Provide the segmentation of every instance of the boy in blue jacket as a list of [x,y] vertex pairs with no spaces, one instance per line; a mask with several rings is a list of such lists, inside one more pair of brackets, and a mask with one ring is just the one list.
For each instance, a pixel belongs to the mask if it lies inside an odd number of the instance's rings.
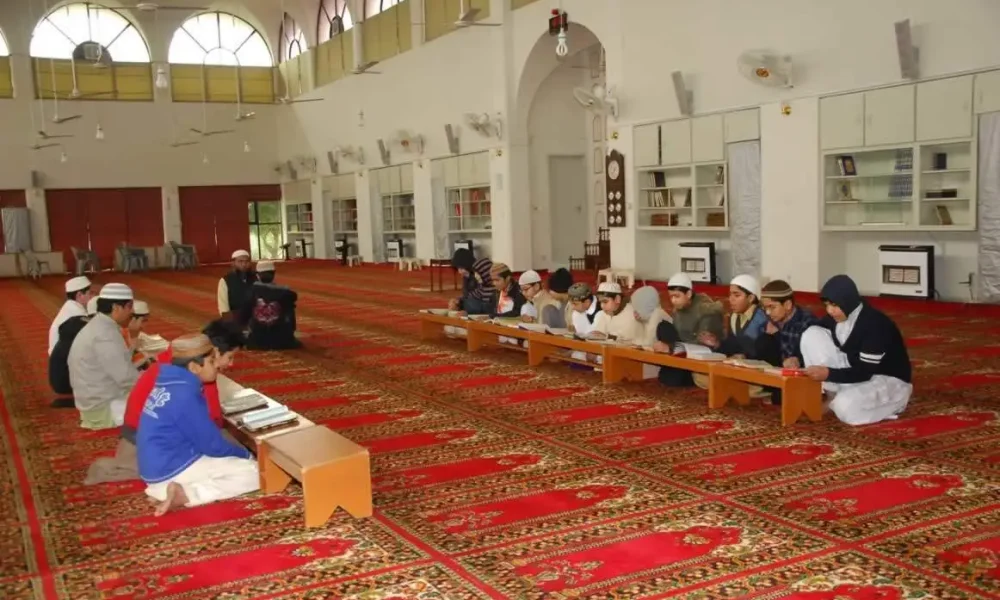
[[181,336],[171,343],[172,361],[161,367],[152,391],[145,402],[136,437],[137,457],[140,477],[147,483],[146,493],[158,502],[155,513],[158,517],[172,509],[184,506],[197,506],[242,495],[260,489],[257,465],[247,450],[228,441],[210,416],[202,385],[215,381],[217,374],[215,347],[207,336],[199,333]]

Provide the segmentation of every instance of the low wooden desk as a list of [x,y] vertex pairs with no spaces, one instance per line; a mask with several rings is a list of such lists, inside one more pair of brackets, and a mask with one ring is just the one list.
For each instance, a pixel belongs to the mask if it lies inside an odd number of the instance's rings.
[[782,426],[790,426],[796,423],[800,416],[805,415],[810,421],[817,422],[822,419],[822,388],[820,383],[803,376],[785,377],[750,368],[738,367],[714,362],[711,367],[709,389],[709,407],[713,409],[722,409],[731,399],[740,405],[746,405],[750,402],[749,391],[750,384],[779,389],[782,394]]
[[[445,292],[443,278],[443,270],[448,269],[452,270],[453,276],[453,290],[458,291],[458,283],[457,272],[453,267],[450,259],[429,259],[430,283],[430,292],[440,291]],[[435,289],[435,272],[437,275],[437,289]]]
[[669,354],[629,347],[608,345],[605,350],[604,359],[604,383],[609,384],[618,383],[624,380],[641,381],[643,377],[642,372],[642,364],[648,364],[675,368],[696,373],[708,374],[713,364],[711,361],[704,361],[675,356]]
[[421,312],[419,316],[421,323],[421,339],[429,341],[439,339],[445,336],[445,327],[453,327],[467,329],[470,321],[457,317],[452,317]]
[[603,357],[606,346],[590,341],[585,341],[553,334],[529,332],[528,337],[529,344],[528,349],[528,366],[539,366],[547,359],[562,361],[592,367],[601,367],[601,365],[578,359],[573,358],[560,352],[562,350],[573,352],[582,352]]
[[508,343],[502,343],[499,338],[504,337],[525,341],[529,339],[529,332],[523,329],[483,322],[470,319],[466,323],[468,351],[472,352],[480,350],[486,346],[493,345],[511,349],[525,351],[525,347]]
[[261,444],[259,456],[262,462],[262,488],[265,493],[281,493],[294,478],[302,484],[306,528],[324,525],[339,506],[357,519],[372,516],[372,491],[370,471],[370,459],[368,450],[324,426],[317,426],[311,428],[269,438]]
[[[257,455],[259,468],[261,475],[261,487],[264,487],[264,471],[259,450],[262,442],[273,437],[314,427],[315,423],[299,415],[297,425],[267,430],[256,434],[248,432],[239,426],[237,422],[240,415],[223,417],[225,429],[241,444]],[[223,404],[237,393],[246,388],[224,375],[218,375],[217,382],[220,396],[220,400]],[[269,399],[269,408],[280,404]]]

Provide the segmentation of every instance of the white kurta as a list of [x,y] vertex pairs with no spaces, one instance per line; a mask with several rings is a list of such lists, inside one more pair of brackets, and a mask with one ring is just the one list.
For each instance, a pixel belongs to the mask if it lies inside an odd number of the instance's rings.
[[259,473],[257,464],[254,460],[235,457],[212,457],[202,456],[172,479],[147,486],[145,494],[161,502],[166,500],[168,483],[177,483],[183,488],[188,500],[186,506],[193,507],[236,497],[259,490]]
[[73,300],[66,300],[58,312],[49,330],[48,345],[48,353],[50,356],[58,341],[59,334],[58,331],[59,327],[69,319],[73,317],[87,315],[86,307]]
[[[875,423],[888,419],[894,419],[905,409],[912,394],[912,385],[894,377],[883,375],[874,375],[869,381],[846,384],[823,382],[823,389],[833,396],[829,406],[833,413],[844,423],[855,426]],[[835,345],[830,331],[824,327],[812,326],[803,333],[800,342],[800,348],[806,366],[824,366],[830,368],[850,368],[849,358]],[[839,323],[837,334],[842,344],[849,334],[851,327],[841,327]]]

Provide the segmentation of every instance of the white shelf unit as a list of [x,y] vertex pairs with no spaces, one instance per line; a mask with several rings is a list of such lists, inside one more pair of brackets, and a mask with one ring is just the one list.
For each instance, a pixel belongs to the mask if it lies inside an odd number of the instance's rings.
[[445,191],[445,200],[448,219],[447,228],[451,237],[460,238],[471,234],[492,235],[492,213],[489,156],[488,151],[439,159],[434,167],[440,169]]
[[332,233],[336,236],[342,236],[357,233],[358,226],[357,221],[358,215],[354,173],[324,177],[323,182],[323,199],[330,203],[330,210],[332,226]]
[[289,234],[312,234],[314,230],[312,203],[306,202],[307,203],[290,204],[286,205],[286,215],[288,231]]
[[645,229],[682,229],[687,231],[703,229],[723,229],[727,227],[728,200],[727,195],[727,168],[725,163],[715,162],[694,165],[638,169],[639,201],[639,227]]
[[416,222],[413,186],[413,168],[411,164],[386,167],[372,172],[372,180],[377,182],[379,199],[382,211],[382,226],[383,238],[394,239],[403,236],[415,236]]
[[726,231],[729,225],[728,172],[726,144],[759,139],[759,109],[750,109],[637,126],[634,131],[634,162],[637,174],[638,230]]
[[[830,231],[975,231],[977,194],[976,175],[977,163],[976,114],[981,106],[989,106],[991,94],[977,92],[975,111],[973,101],[974,89],[980,90],[980,76],[967,75],[876,89],[820,99],[822,229]],[[985,79],[984,89],[988,91],[993,79]]]

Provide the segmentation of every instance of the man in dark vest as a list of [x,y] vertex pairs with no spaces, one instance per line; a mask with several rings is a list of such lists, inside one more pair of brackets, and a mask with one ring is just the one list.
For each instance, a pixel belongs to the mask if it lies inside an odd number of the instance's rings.
[[[249,301],[252,285],[257,279],[256,275],[251,268],[251,261],[249,253],[245,250],[236,250],[232,255],[233,269],[219,281],[218,286],[217,299],[219,312],[222,317],[237,320],[241,319],[241,308]],[[245,320],[239,322],[245,325]]]
[[69,374],[68,355],[74,341],[79,333],[87,323],[97,312],[97,296],[95,295],[88,302],[86,309],[86,316],[73,316],[65,320],[58,328],[58,340],[49,357],[49,380],[51,388],[59,396],[49,405],[53,408],[75,408],[75,402]]
[[252,349],[267,350],[275,350],[299,348],[302,344],[295,338],[296,322],[295,313],[297,294],[289,288],[274,283],[275,271],[274,263],[270,261],[259,261],[257,265],[258,281],[252,285],[249,300],[244,306],[243,319],[250,324],[247,339],[247,347]]

